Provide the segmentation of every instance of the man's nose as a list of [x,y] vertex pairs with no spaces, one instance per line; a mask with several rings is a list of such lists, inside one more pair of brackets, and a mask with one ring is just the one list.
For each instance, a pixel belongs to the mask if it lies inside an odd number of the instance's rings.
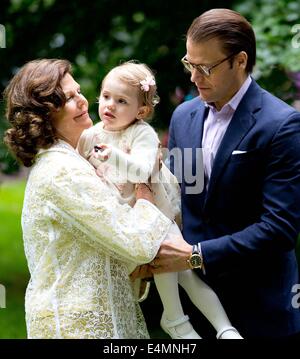
[[191,82],[202,81],[204,80],[205,76],[196,69],[194,67],[191,72]]

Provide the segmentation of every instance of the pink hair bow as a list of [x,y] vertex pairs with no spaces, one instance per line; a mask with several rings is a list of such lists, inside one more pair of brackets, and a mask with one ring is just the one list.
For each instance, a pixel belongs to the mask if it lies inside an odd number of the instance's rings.
[[141,86],[141,90],[145,91],[143,92],[148,92],[150,88],[150,86],[152,86],[156,85],[156,83],[153,77],[151,76],[147,76],[145,80],[140,81]]

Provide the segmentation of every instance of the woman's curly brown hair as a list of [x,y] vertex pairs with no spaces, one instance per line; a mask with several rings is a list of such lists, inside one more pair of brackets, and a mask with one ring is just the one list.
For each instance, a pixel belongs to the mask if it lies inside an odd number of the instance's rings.
[[71,73],[71,65],[67,60],[53,59],[43,59],[29,62],[22,67],[12,79],[4,92],[4,98],[6,101],[6,117],[12,127],[5,132],[4,141],[10,150],[14,155],[24,166],[29,167],[33,164],[36,155],[39,149],[44,148],[49,148],[52,144],[56,142],[57,138],[52,122],[53,114],[65,105],[66,98],[60,85],[62,79],[67,73]]

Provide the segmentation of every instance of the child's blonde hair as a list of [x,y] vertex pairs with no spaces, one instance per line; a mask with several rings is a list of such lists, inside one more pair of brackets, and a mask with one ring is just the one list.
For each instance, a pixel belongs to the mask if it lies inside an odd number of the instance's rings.
[[[117,66],[110,71],[104,78],[102,82],[102,87],[108,75],[114,73],[122,81],[132,86],[138,87],[139,91],[139,96],[141,101],[143,105],[148,107],[149,111],[145,119],[149,119],[153,116],[154,110],[155,105],[159,103],[159,97],[157,93],[157,88],[154,75],[152,71],[146,64],[137,62],[136,60],[132,60],[123,63]],[[148,88],[146,91],[143,87],[142,81],[146,81],[144,80],[153,79],[154,81]]]

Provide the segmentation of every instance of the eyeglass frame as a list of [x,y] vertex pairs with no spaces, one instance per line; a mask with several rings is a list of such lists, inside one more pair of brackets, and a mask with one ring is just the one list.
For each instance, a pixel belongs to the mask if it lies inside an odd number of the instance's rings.
[[181,61],[185,68],[190,72],[192,72],[192,70],[189,66],[189,65],[205,76],[208,77],[211,75],[211,70],[224,62],[234,56],[238,54],[234,53],[232,54],[213,65],[208,67],[204,65],[197,64],[193,64],[186,59],[186,54],[181,60]]

